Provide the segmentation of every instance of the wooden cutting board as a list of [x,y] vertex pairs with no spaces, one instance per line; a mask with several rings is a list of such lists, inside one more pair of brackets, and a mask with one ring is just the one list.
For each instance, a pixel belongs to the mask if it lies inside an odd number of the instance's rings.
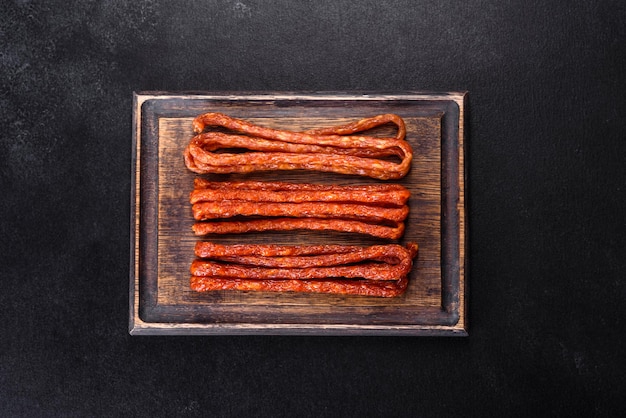
[[[441,335],[467,335],[465,164],[464,114],[466,105],[466,93],[341,94],[329,93],[178,93],[144,92],[134,94],[131,232],[130,333],[163,335],[202,334]],[[407,292],[395,298],[314,294],[228,291],[197,293],[189,288],[189,266],[194,258],[193,247],[199,239],[223,243],[335,244],[340,243],[365,245],[388,242],[355,234],[305,231],[239,234],[199,238],[190,230],[194,222],[188,198],[196,175],[185,168],[182,153],[193,135],[192,119],[204,112],[220,112],[264,126],[299,131],[317,127],[332,126],[383,113],[396,113],[404,119],[407,127],[406,139],[413,146],[414,154],[411,172],[398,182],[411,190],[410,211],[402,243],[413,240],[419,244],[419,253],[412,271]],[[373,179],[327,173],[295,171],[203,176],[215,180],[255,180],[350,184],[364,184],[381,182]],[[370,134],[394,136],[392,127],[381,127]]]

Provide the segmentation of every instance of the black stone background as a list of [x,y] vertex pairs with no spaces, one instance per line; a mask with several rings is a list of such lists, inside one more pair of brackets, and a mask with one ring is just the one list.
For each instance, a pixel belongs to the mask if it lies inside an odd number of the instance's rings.
[[[625,409],[625,285],[626,99],[626,8],[624,1],[328,1],[20,1],[2,1],[0,18],[0,416],[427,416],[611,416]],[[470,334],[469,338],[228,336],[212,337],[131,337],[127,331],[132,92],[143,90],[198,90],[469,91]]]

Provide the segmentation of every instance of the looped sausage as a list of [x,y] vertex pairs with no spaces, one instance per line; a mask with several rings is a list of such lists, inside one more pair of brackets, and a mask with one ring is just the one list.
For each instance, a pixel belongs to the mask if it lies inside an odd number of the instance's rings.
[[221,245],[208,242],[196,243],[196,255],[204,258],[196,260],[192,263],[190,285],[194,291],[233,290],[280,292],[287,291],[344,294],[384,297],[393,297],[402,294],[408,285],[408,276],[418,249],[417,243],[410,243],[405,247],[392,244],[367,247],[332,245],[322,246],[240,245]]
[[[193,123],[196,134],[184,151],[185,164],[190,170],[200,174],[213,173],[247,173],[255,171],[282,170],[308,170],[365,176],[383,180],[396,179],[406,176],[410,168],[412,157],[412,147],[404,140],[405,132],[404,122],[396,115],[382,115],[365,119],[346,125],[302,132],[295,132],[263,127],[219,113],[206,113],[195,118]],[[383,138],[367,136],[344,135],[390,122],[395,123],[398,127],[398,135],[394,138]],[[240,134],[229,134],[221,132],[203,132],[206,126],[215,126],[225,128]],[[246,150],[246,152],[228,152],[232,149]],[[396,157],[400,162],[389,161],[389,157]]]

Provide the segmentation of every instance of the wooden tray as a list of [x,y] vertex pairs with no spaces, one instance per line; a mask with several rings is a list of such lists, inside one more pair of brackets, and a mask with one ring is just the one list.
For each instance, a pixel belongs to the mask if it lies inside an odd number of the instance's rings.
[[[398,335],[467,336],[466,250],[464,132],[465,93],[421,94],[249,93],[228,94],[216,93],[178,94],[143,92],[134,95],[131,233],[130,321],[129,330],[132,335],[251,334]],[[382,113],[395,113],[403,117],[407,126],[407,139],[415,149],[411,173],[398,182],[411,189],[410,213],[403,241],[417,241],[420,247],[407,291],[398,298],[309,294],[224,291],[199,294],[189,289],[189,267],[194,257],[193,247],[198,238],[192,232],[193,219],[188,198],[196,175],[185,168],[182,152],[193,135],[191,121],[197,115],[208,111],[221,112],[265,126],[295,130],[338,124]],[[213,241],[226,243],[269,242],[286,244],[329,243],[370,244],[381,242],[353,234],[310,232],[265,233],[210,237]],[[206,176],[215,179],[253,179],[352,184],[377,182],[371,179],[324,173],[300,172],[268,173],[245,175]],[[390,128],[382,127],[379,133],[385,135]]]

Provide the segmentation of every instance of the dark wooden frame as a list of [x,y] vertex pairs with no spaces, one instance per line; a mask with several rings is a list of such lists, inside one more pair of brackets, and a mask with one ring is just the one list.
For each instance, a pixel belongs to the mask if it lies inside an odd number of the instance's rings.
[[[143,92],[134,95],[131,231],[130,323],[129,330],[132,335],[277,334],[467,336],[467,260],[465,190],[466,180],[464,118],[466,103],[466,93],[348,94],[344,93],[183,93]],[[375,109],[387,106],[400,109],[410,109],[412,114],[440,118],[441,122],[441,224],[441,302],[439,306],[408,309],[404,306],[332,306],[328,309],[317,309],[287,304],[267,305],[240,305],[164,303],[158,299],[159,283],[158,271],[159,209],[159,122],[161,118],[191,117],[209,110],[217,105],[222,109],[232,104],[259,109],[278,110],[294,106],[323,114],[325,107],[371,106]]]

